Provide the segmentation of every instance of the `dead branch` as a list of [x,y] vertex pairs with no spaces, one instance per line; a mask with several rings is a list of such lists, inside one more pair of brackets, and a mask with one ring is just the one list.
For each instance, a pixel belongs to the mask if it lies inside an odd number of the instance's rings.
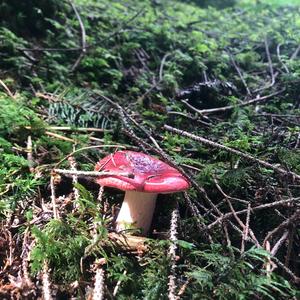
[[270,251],[270,253],[274,256],[275,256],[279,249],[287,238],[289,234],[289,232],[290,231],[286,230],[281,237]]
[[251,92],[243,76],[239,67],[235,61],[231,53],[229,53],[230,58],[232,63],[238,74],[246,90],[247,94],[251,96]]
[[164,128],[169,131],[184,136],[188,137],[205,145],[215,148],[220,149],[225,151],[239,156],[263,166],[264,167],[271,169],[281,174],[286,175],[292,175],[294,179],[300,180],[300,175],[297,174],[293,172],[285,170],[279,167],[273,165],[265,161],[256,158],[250,155],[251,154],[244,153],[240,151],[223,145],[209,140],[186,131],[175,128],[168,125],[164,125]]
[[8,95],[9,96],[15,100],[16,100],[16,97],[15,96],[10,90],[4,82],[0,79],[0,85],[2,85],[2,86]]
[[69,0],[70,5],[71,5],[74,12],[79,23],[81,32],[81,52],[79,56],[73,65],[71,69],[71,72],[74,72],[76,68],[77,68],[85,54],[86,54],[86,31],[80,15],[75,5],[72,0]]
[[200,115],[204,115],[213,113],[226,112],[234,109],[238,107],[242,107],[258,103],[273,97],[280,94],[286,90],[284,89],[281,90],[268,95],[262,97],[258,96],[256,98],[249,100],[248,101],[239,103],[240,104],[226,106],[217,108],[207,109],[200,110],[196,108],[191,105],[186,101],[182,101],[184,104],[194,111]]
[[82,176],[97,177],[102,176],[122,176],[132,178],[134,177],[134,174],[123,172],[110,172],[102,171],[104,172],[90,171],[83,171],[73,170],[57,169],[53,169],[53,172],[56,173],[65,175],[69,175],[74,176],[74,175],[79,176],[81,175]]
[[269,240],[270,240],[271,237],[279,231],[285,228],[291,224],[294,224],[299,218],[300,220],[300,211],[298,208],[295,213],[283,222],[278,226],[268,233],[264,240],[263,244],[267,243],[265,242]]
[[52,204],[53,214],[54,219],[59,219],[58,211],[57,210],[56,203],[55,186],[55,178],[54,174],[51,174],[50,181],[51,197]]

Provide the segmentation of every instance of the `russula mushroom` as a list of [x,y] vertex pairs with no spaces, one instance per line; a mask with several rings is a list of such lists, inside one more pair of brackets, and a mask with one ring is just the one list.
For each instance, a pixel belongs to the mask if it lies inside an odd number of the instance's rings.
[[[135,228],[141,229],[143,235],[147,234],[151,225],[152,218],[155,207],[157,195],[160,193],[172,193],[186,190],[190,185],[187,179],[179,172],[174,168],[163,162],[153,157],[140,152],[128,151],[118,151],[113,154],[107,156],[98,162],[95,167],[95,171],[109,171],[114,173],[114,175],[102,175],[96,179],[97,183],[103,186],[116,188],[125,191],[125,196],[116,221],[116,229],[118,232],[123,230]],[[117,172],[130,174],[127,176],[115,175]]]

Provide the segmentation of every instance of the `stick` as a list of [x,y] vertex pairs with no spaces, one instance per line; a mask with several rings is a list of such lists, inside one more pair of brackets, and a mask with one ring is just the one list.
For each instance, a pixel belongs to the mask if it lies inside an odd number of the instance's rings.
[[76,153],[80,152],[81,151],[92,149],[103,148],[119,148],[126,149],[126,147],[121,145],[96,145],[94,146],[89,146],[78,149],[72,152],[55,164],[54,168],[57,168],[60,164],[71,156],[72,156]]
[[[271,203],[264,204],[251,208],[252,211],[257,210],[259,210],[269,208],[276,206],[281,206],[279,205],[287,204],[294,201],[300,201],[300,197],[298,198],[292,198],[284,200],[282,200]],[[211,229],[211,228],[227,219],[233,215],[233,213],[231,212],[225,214],[209,225],[208,224],[207,229]],[[242,214],[244,214],[248,212],[248,209],[243,209],[245,210],[237,211],[236,213],[237,215]]]
[[45,134],[52,137],[62,140],[70,142],[75,143],[75,140],[61,135],[48,131],[45,131]]
[[245,102],[240,103],[236,105],[232,105],[216,108],[199,110],[194,107],[191,105],[186,101],[182,101],[183,103],[194,111],[202,115],[214,113],[229,111],[237,107],[242,107],[254,104],[265,100],[277,95],[286,90],[284,89],[281,90],[273,93],[262,97],[259,96],[255,98]]
[[101,171],[103,172],[91,171],[79,171],[73,170],[57,169],[53,169],[53,172],[56,173],[66,175],[72,175],[70,176],[78,175],[94,177],[103,176],[122,176],[132,178],[134,177],[134,175],[130,173],[122,172],[109,172]]
[[76,68],[77,68],[85,54],[86,54],[86,33],[85,28],[79,13],[75,5],[72,0],[69,0],[69,2],[73,9],[80,26],[81,32],[81,52],[79,56],[74,64],[71,69],[71,72],[74,72]]
[[256,158],[250,155],[251,154],[244,153],[240,151],[223,145],[209,140],[199,136],[193,134],[186,131],[175,128],[168,125],[164,125],[164,128],[169,131],[187,137],[211,147],[220,149],[233,154],[237,155],[246,159],[253,162],[257,163],[262,166],[273,170],[284,175],[292,175],[295,179],[300,180],[300,175],[290,171],[287,171],[279,167],[273,165],[265,161]]
[[59,219],[59,217],[56,206],[56,200],[55,189],[54,178],[54,174],[51,174],[50,181],[51,197],[53,213],[54,219]]
[[32,152],[32,139],[30,134],[27,139],[27,159],[30,173],[33,173],[34,171],[34,162]]
[[13,94],[4,82],[0,79],[0,83],[8,95],[15,100],[16,98],[14,94],[13,96]]
[[176,291],[176,254],[177,246],[176,244],[178,232],[177,227],[178,229],[178,222],[179,214],[177,206],[173,211],[172,214],[170,228],[170,238],[169,236],[170,244],[168,254],[170,261],[171,265],[169,278],[168,285],[168,299],[171,300],[177,300]]

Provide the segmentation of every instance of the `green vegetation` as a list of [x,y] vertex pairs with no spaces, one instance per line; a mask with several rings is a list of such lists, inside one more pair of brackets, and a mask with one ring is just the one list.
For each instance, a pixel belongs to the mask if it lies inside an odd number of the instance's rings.
[[[180,299],[296,299],[300,296],[299,226],[300,130],[300,3],[296,1],[143,1],[126,0],[26,1],[5,0],[0,3],[0,291],[0,297],[36,298],[45,294],[45,275],[49,275],[50,293],[57,299],[74,297],[80,299],[92,296],[96,270],[105,270],[105,298],[110,299],[172,299],[168,287],[174,261],[168,253],[172,243],[169,238],[171,214],[177,202],[179,214],[176,248],[175,291]],[[192,186],[186,194],[160,195],[154,217],[153,230],[144,246],[129,254],[112,237],[115,218],[123,197],[120,191],[105,188],[103,195],[97,200],[99,188],[92,177],[79,177],[79,183],[73,183],[74,178],[53,173],[53,168],[59,168],[92,171],[96,162],[107,154],[123,148],[147,152],[176,165],[192,180]],[[210,140],[211,144],[186,135],[182,131]],[[174,133],[163,125],[179,129],[181,133]],[[235,149],[248,155],[248,159],[231,150]]]

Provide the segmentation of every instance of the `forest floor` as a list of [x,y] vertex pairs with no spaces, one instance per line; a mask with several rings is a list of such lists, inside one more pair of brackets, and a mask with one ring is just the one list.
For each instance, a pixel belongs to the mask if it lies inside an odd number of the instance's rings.
[[[300,6],[294,1],[241,1],[214,1],[223,6],[228,2],[228,8],[201,7],[201,1],[74,0],[29,1],[3,0],[0,6],[0,299],[278,299],[297,299],[300,295],[300,62]],[[175,167],[192,186],[185,192],[159,195],[149,236],[142,237],[125,230],[125,235],[117,235],[115,222],[124,196],[122,191],[99,187],[92,172],[99,159],[123,149],[150,154]]]

